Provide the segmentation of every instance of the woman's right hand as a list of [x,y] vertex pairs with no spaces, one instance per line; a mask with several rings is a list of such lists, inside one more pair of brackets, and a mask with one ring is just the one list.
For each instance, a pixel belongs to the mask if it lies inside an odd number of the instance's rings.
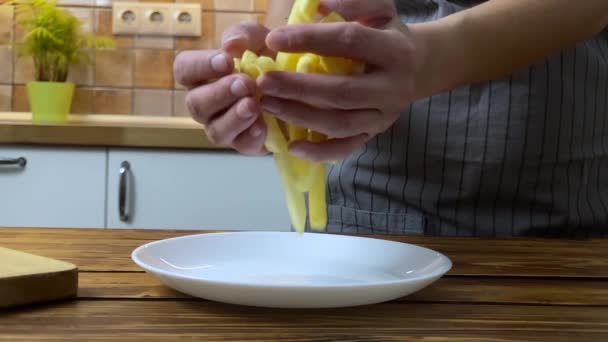
[[223,33],[222,50],[184,51],[177,56],[174,65],[174,73],[176,81],[188,89],[186,100],[186,105],[195,121],[202,124],[208,137],[212,142],[221,146],[233,148],[242,154],[251,155],[261,155],[267,153],[264,144],[266,137],[266,127],[262,119],[260,107],[256,99],[257,88],[254,80],[243,74],[233,74],[234,66],[233,57],[240,57],[245,50],[250,50],[262,55],[275,56],[266,48],[265,39],[269,32],[268,29],[254,22],[245,22],[230,28]]

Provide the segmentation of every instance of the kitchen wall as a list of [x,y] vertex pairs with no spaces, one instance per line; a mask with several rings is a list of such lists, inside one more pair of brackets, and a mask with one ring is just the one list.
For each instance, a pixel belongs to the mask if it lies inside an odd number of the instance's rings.
[[[185,50],[218,47],[221,41],[221,34],[225,28],[243,20],[251,19],[263,22],[267,0],[176,0],[175,2],[202,3],[202,38],[147,37],[139,36],[114,36],[118,46],[115,50],[92,52],[93,66],[78,66],[71,69],[70,80],[76,84],[77,88],[72,108],[72,113],[123,114],[161,116],[188,116],[184,103],[185,92],[179,85],[175,84],[172,73],[173,61],[178,52]],[[8,43],[20,38],[21,33],[8,12],[0,10],[0,111],[10,111],[27,112],[29,108],[25,83],[33,79],[32,63],[28,59],[18,58]],[[100,34],[111,35],[112,0],[59,0],[59,4],[72,12],[85,22],[85,29]],[[172,0],[143,0],[139,2],[172,2]]]

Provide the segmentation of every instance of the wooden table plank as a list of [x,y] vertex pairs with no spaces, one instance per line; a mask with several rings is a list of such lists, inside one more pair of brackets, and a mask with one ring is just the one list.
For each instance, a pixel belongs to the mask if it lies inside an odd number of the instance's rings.
[[250,308],[195,301],[130,301],[81,301],[59,304],[44,308],[29,308],[13,312],[2,317],[2,338],[13,341],[21,340],[108,341],[162,340],[191,339],[196,338],[207,341],[224,341],[228,340],[259,341],[287,340],[298,341],[331,341],[335,340],[366,341],[396,340],[411,337],[428,340],[447,340],[476,341],[480,340],[505,341],[600,341],[608,335],[608,307],[563,307],[558,309],[550,306],[430,304],[394,303],[363,307],[334,310],[285,310]]
[[[420,291],[404,298],[400,301],[415,302],[458,303],[539,304],[556,305],[583,305],[608,306],[608,281],[579,279],[514,278],[510,277],[501,278],[487,277],[448,277],[443,278]],[[175,291],[164,285],[154,277],[145,273],[114,273],[98,272],[92,273],[80,272],[78,297],[82,299],[144,299],[189,300],[193,297]]]
[[[449,275],[504,276],[534,276],[592,278],[608,279],[608,240],[524,240],[520,239],[504,240],[465,238],[406,236],[374,236],[376,237],[411,243],[431,248],[445,254],[453,260],[454,266]],[[136,271],[141,270],[129,259],[133,249],[145,243],[165,238],[201,233],[193,231],[163,231],[99,230],[0,228],[0,246],[21,250],[74,263],[83,271]]]

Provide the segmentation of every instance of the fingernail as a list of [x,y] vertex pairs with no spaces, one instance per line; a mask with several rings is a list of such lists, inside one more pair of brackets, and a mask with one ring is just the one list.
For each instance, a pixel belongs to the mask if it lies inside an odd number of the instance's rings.
[[213,70],[219,73],[225,73],[229,72],[229,63],[227,57],[222,53],[213,57],[211,61],[211,65]]
[[278,93],[278,87],[275,81],[267,75],[264,75],[260,77],[258,84],[259,88],[264,94],[271,95],[277,95]]
[[264,97],[261,103],[263,110],[269,112],[269,113],[278,114],[280,111],[280,103],[277,99],[269,97]]
[[268,37],[268,44],[275,48],[283,48],[287,47],[289,42],[288,35],[284,32],[280,30],[276,30],[278,31],[271,32]]
[[250,133],[252,137],[259,137],[262,133],[262,129],[260,127],[256,126],[255,126],[251,128]]
[[243,119],[248,119],[252,118],[255,114],[254,110],[251,107],[248,103],[242,103],[237,109],[237,114]]
[[244,37],[241,35],[235,34],[237,35],[233,35],[226,37],[223,39],[224,43],[228,43],[236,40],[241,39]]
[[237,79],[231,84],[230,89],[231,93],[236,97],[240,97],[238,98],[244,97],[249,94],[249,90],[241,79]]
[[306,155],[305,151],[300,148],[296,147],[290,147],[289,150],[290,153],[297,157],[304,158],[306,158],[307,155]]

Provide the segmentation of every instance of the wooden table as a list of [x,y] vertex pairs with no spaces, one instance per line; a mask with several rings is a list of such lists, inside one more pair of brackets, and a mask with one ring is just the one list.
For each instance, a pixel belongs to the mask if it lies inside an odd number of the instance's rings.
[[191,234],[196,232],[27,229],[0,229],[0,246],[17,249],[74,263],[80,267],[79,297],[71,301],[22,308],[0,313],[0,340],[21,341],[43,340],[48,341],[173,341],[179,339],[211,341],[243,340],[250,341],[390,341],[405,340],[409,337],[421,341],[608,341],[608,240],[576,241],[511,240],[507,241],[462,238],[406,237],[390,238],[425,246],[446,254],[454,261],[454,268],[448,275],[424,290],[398,301],[366,307],[325,310],[285,310],[250,308],[220,304],[192,298],[170,290],[154,278],[142,272],[130,259],[130,253],[137,246],[158,239]]

